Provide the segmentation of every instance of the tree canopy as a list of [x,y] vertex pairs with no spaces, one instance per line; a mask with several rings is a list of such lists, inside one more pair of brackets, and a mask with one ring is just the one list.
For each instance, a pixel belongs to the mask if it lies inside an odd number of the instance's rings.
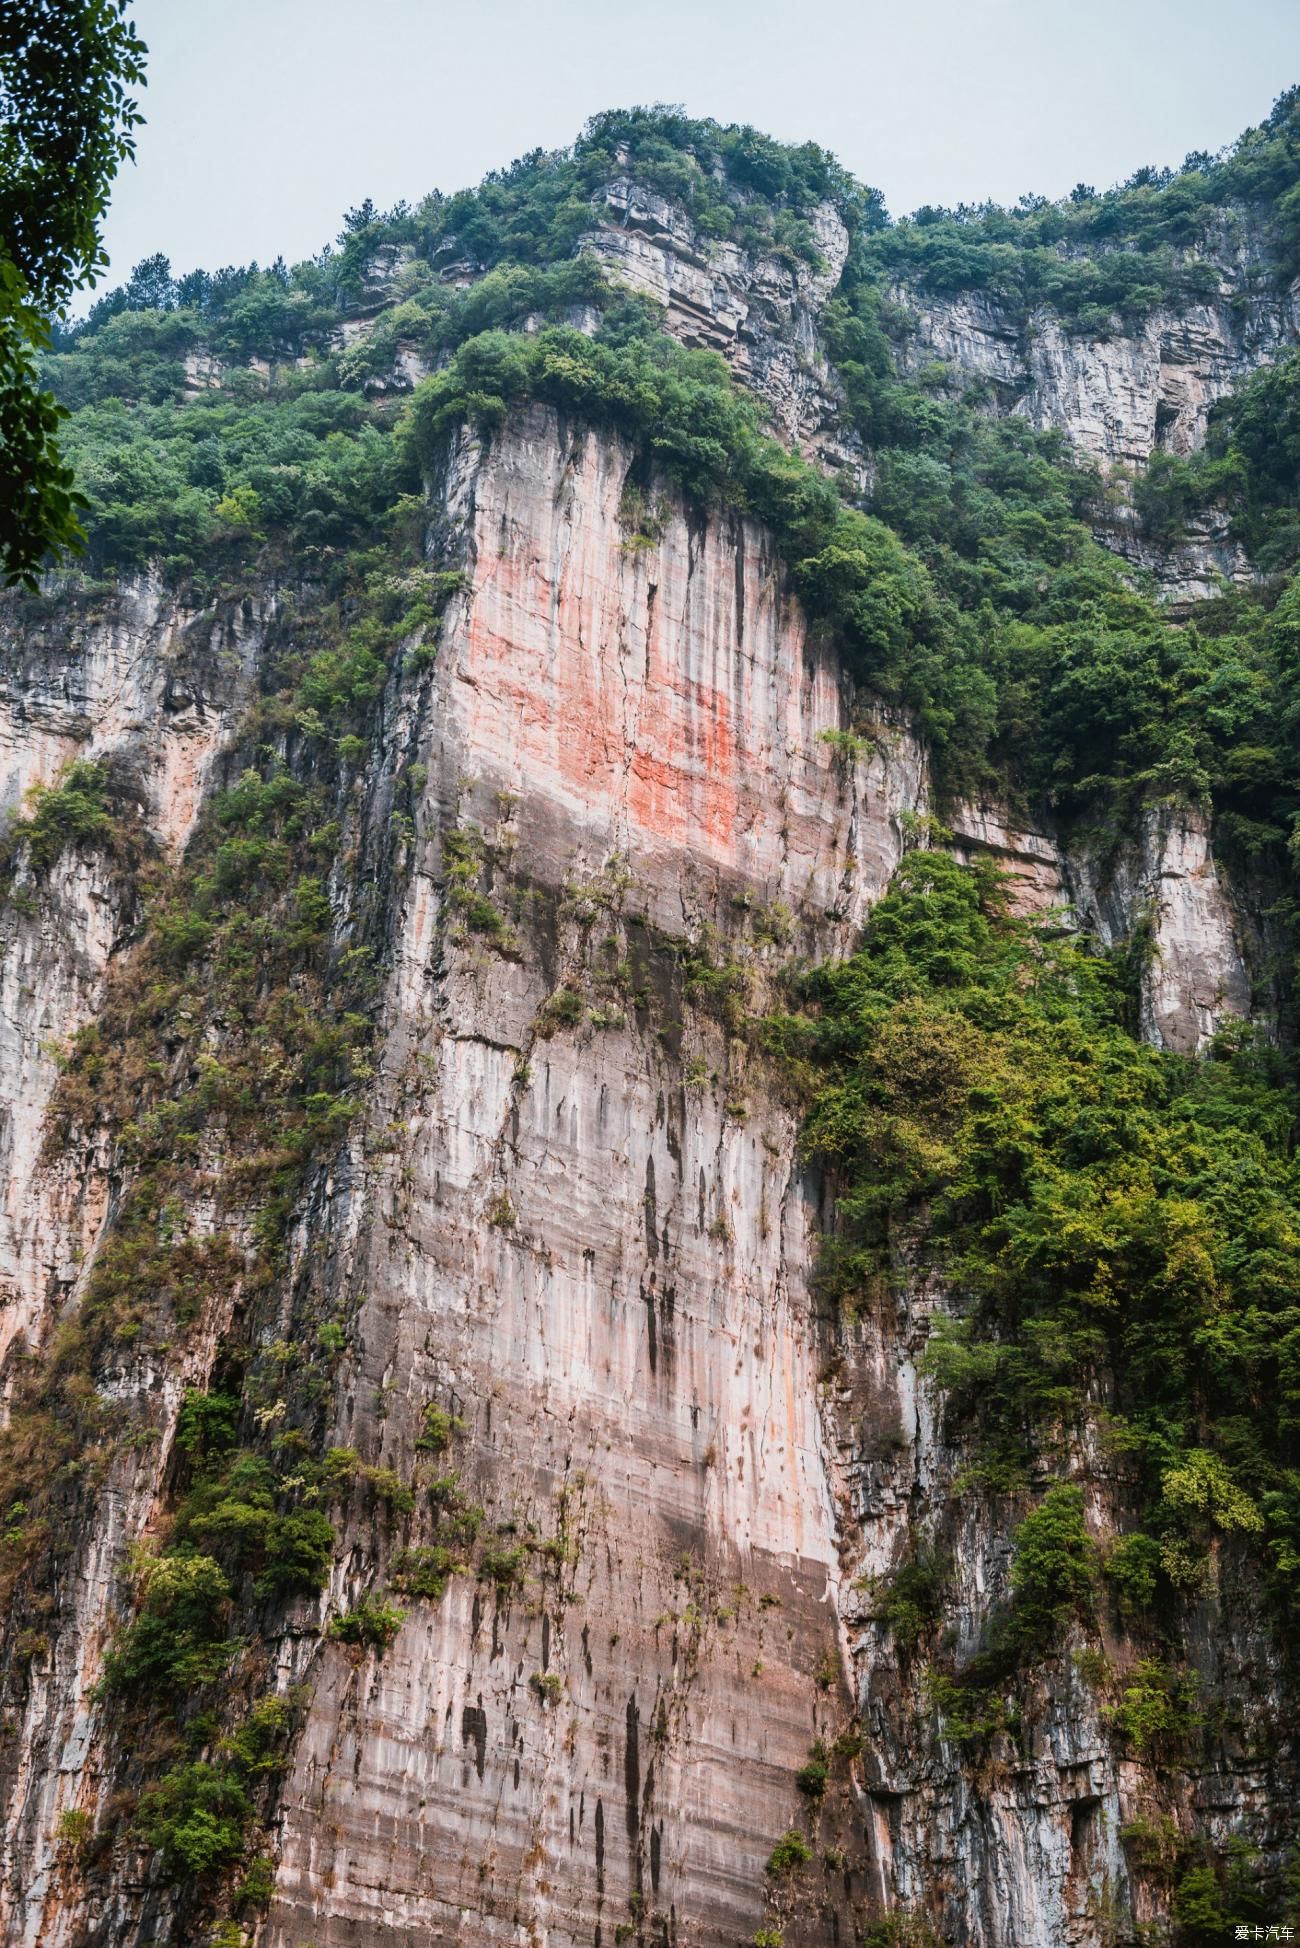
[[61,453],[58,438],[63,410],[39,383],[35,354],[50,342],[49,317],[104,266],[99,229],[117,167],[133,153],[133,130],[140,120],[131,90],[143,81],[145,48],[125,14],[126,0],[0,0],[0,456],[0,581],[31,585],[45,556],[82,545],[73,470]]

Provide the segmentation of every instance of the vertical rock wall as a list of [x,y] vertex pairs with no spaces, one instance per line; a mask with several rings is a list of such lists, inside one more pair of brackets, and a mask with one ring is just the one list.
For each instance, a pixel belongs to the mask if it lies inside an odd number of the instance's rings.
[[[0,830],[23,809],[33,788],[54,784],[70,762],[111,760],[138,794],[148,835],[164,856],[184,847],[215,761],[247,701],[268,617],[263,607],[186,617],[157,585],[132,583],[109,595],[21,607],[25,628],[0,620]],[[135,890],[105,860],[64,854],[48,887],[38,886],[21,851],[13,886],[0,919],[0,1360],[17,1334],[36,1344],[48,1328],[48,1313],[72,1296],[104,1212],[102,1188],[70,1180],[67,1171],[39,1169],[44,1120],[61,1058],[74,1035],[95,1015],[108,962],[128,942],[136,908]]]
[[[847,1938],[873,1900],[913,1897],[942,1878],[975,1943],[1096,1941],[1093,1894],[1123,1888],[1101,1807],[1118,1791],[1087,1701],[1062,1700],[1033,1775],[973,1800],[952,1755],[890,1745],[890,1673],[854,1582],[888,1565],[901,1534],[940,1498],[952,1465],[914,1368],[924,1302],[836,1347],[812,1290],[819,1191],[798,1162],[799,1109],[732,1030],[727,992],[759,1010],[789,956],[847,949],[900,858],[908,815],[927,809],[924,757],[905,724],[879,719],[851,758],[826,734],[863,721],[828,651],[810,643],[766,535],[743,521],[667,508],[657,539],[630,532],[619,517],[630,453],[536,411],[482,448],[462,441],[440,488],[440,544],[461,552],[468,584],[449,612],[417,748],[424,781],[407,878],[390,913],[382,1044],[364,1116],[298,1225],[296,1267],[354,1317],[331,1438],[409,1476],[430,1403],[464,1424],[447,1455],[509,1573],[453,1577],[441,1599],[415,1599],[383,1658],[320,1637],[321,1611],[300,1603],[278,1648],[277,1684],[307,1684],[312,1698],[279,1802],[275,1898],[257,1933],[266,1948],[456,1941],[733,1943],[780,1924],[791,1948]],[[115,1463],[30,1688],[8,1787],[4,1940],[105,1947],[182,1938],[137,1856],[89,1913],[62,1876],[52,1839],[59,1812],[112,1790],[114,1751],[95,1696],[112,1581],[129,1541],[151,1527],[183,1385],[207,1380],[225,1327],[219,1314],[165,1374],[124,1364],[118,1385],[150,1397],[159,1446]],[[52,636],[12,646],[26,686],[13,721],[14,793],[74,752],[116,751],[135,765],[160,847],[181,844],[257,656],[259,615],[189,625],[138,595],[141,615],[85,631],[55,665]],[[39,1347],[85,1282],[104,1195],[38,1155],[56,1045],[94,1012],[106,962],[129,947],[119,895],[91,860],[72,855],[17,926],[2,972],[13,994],[0,1054],[6,1065],[9,1318]],[[1151,1033],[1188,1047],[1239,997],[1232,923],[1202,839],[1156,826],[1136,840],[1141,867],[1090,878],[1046,836],[1014,834],[994,811],[969,813],[957,841],[1012,863],[1028,905],[1072,897],[1118,931],[1172,870],[1181,876],[1151,1002]],[[816,1739],[832,1740],[861,1702],[871,1739],[842,1810],[818,1816],[818,1859],[795,1893],[764,1872],[771,1845],[805,1810],[794,1782]],[[427,1509],[386,1517],[358,1498],[347,1519],[326,1613],[389,1589],[397,1551],[426,1542]],[[969,1615],[1006,1570],[1006,1534],[971,1529],[959,1577]],[[448,890],[452,847],[468,849],[498,925],[483,929]],[[387,723],[368,790],[382,811],[382,777],[417,731]]]
[[[840,726],[844,697],[832,665],[809,650],[761,534],[742,524],[671,521],[653,549],[632,545],[617,516],[629,454],[587,437],[567,443],[540,414],[483,459],[465,447],[452,470],[450,513],[467,524],[474,588],[445,631],[429,728],[427,817],[396,941],[378,1120],[404,1130],[398,1152],[370,1178],[349,1276],[363,1292],[358,1370],[336,1438],[394,1466],[409,1465],[425,1401],[455,1409],[468,1427],[454,1459],[512,1543],[535,1531],[524,1587],[503,1593],[458,1578],[438,1606],[417,1605],[379,1665],[330,1646],[313,1664],[314,1702],[283,1802],[283,1853],[267,1942],[411,1939],[611,1941],[640,1914],[652,1937],[728,1943],[762,1924],[768,1851],[799,1811],[792,1776],[843,1712],[837,1545],[810,1288],[815,1210],[795,1153],[797,1121],[683,988],[674,943],[710,924],[757,984],[789,948],[758,944],[751,916],[783,907],[808,946],[845,938],[900,856],[900,815],[924,802],[920,754],[904,731],[885,732],[881,754],[848,775],[820,733]],[[519,917],[504,955],[458,933],[437,889],[439,846],[451,825],[483,831],[497,860],[492,895]],[[547,1021],[547,1002],[564,985],[583,998],[576,1020]],[[611,961],[631,970],[612,998],[599,983]],[[356,1536],[356,1559],[374,1575],[373,1537]]]
[[996,296],[976,291],[939,296],[898,287],[893,294],[911,320],[912,332],[900,349],[900,366],[910,372],[940,362],[957,386],[984,381],[998,410],[1021,414],[1039,429],[1058,428],[1112,480],[1109,506],[1097,519],[1097,539],[1160,581],[1170,602],[1183,606],[1211,597],[1224,582],[1248,581],[1253,572],[1242,545],[1230,536],[1227,512],[1213,508],[1196,517],[1181,541],[1159,546],[1143,533],[1126,486],[1158,450],[1185,456],[1204,445],[1211,408],[1259,366],[1284,354],[1300,340],[1300,279],[1279,293],[1269,257],[1257,240],[1219,241],[1214,259],[1221,278],[1218,298],[1191,306],[1155,308],[1138,325],[1116,318],[1104,336],[1070,330],[1049,310],[1021,316]]

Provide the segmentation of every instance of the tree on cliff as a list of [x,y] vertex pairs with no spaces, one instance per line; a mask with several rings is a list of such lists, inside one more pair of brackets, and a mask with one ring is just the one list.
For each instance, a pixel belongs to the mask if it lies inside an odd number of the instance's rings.
[[90,284],[105,262],[99,229],[117,167],[134,152],[133,129],[141,119],[130,90],[143,82],[145,47],[125,14],[126,0],[0,0],[0,583],[35,586],[35,574],[45,557],[82,546],[72,469],[62,459],[57,437],[63,411],[40,385],[35,355],[49,343],[49,321],[74,291]]

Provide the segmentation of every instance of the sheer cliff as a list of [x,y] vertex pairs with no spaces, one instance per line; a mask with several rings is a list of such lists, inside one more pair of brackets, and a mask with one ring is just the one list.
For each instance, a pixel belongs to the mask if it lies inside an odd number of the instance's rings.
[[1300,1561],[1290,826],[1300,801],[1294,745],[1297,104],[1289,96],[1228,155],[1064,205],[888,218],[823,154],[663,113],[599,117],[576,146],[414,210],[352,212],[336,252],[297,270],[180,279],[155,259],[51,358],[89,502],[90,561],[3,605],[0,1231],[4,1377],[3,1939],[16,1944],[753,1943],[1192,1944],[1289,1917],[1295,1904],[1296,1674],[1286,1623]]

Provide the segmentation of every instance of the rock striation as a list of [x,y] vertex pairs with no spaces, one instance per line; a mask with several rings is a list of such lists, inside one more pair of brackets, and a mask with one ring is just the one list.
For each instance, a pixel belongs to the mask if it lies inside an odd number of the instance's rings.
[[1215,299],[1183,307],[1157,307],[1135,326],[1116,317],[1105,336],[1073,330],[1047,309],[1023,311],[995,294],[969,291],[941,297],[896,286],[892,295],[908,325],[899,347],[900,367],[913,373],[939,362],[955,384],[984,383],[996,410],[1021,414],[1040,430],[1060,428],[1109,480],[1110,502],[1097,519],[1097,539],[1157,579],[1171,603],[1185,607],[1253,574],[1243,548],[1228,536],[1226,514],[1209,509],[1174,543],[1157,545],[1140,530],[1127,488],[1158,450],[1186,457],[1204,445],[1211,408],[1254,370],[1300,343],[1300,279],[1279,293],[1260,239],[1221,238],[1209,254],[1220,278]]
[[[406,878],[392,903],[379,1054],[366,1115],[299,1221],[297,1254],[355,1314],[354,1348],[334,1398],[332,1440],[398,1472],[410,1466],[431,1399],[465,1425],[455,1460],[491,1520],[546,1551],[524,1589],[455,1577],[441,1602],[413,1604],[381,1660],[321,1638],[313,1605],[300,1606],[278,1648],[277,1687],[310,1687],[274,1827],[275,1894],[256,1937],[270,1948],[397,1941],[592,1943],[643,1920],[653,1939],[726,1944],[779,1924],[791,1943],[828,1941],[880,1901],[918,1898],[940,1872],[974,1942],[1087,1941],[1091,1895],[1124,1886],[1113,1833],[1125,1790],[1102,1725],[1083,1697],[1057,1699],[1032,1770],[976,1802],[941,1746],[899,1746],[897,1688],[860,1590],[954,1468],[914,1364],[927,1301],[920,1292],[892,1326],[860,1324],[848,1366],[810,1291],[821,1192],[798,1157],[798,1107],[684,984],[682,951],[701,942],[760,993],[789,955],[847,947],[929,804],[924,754],[905,724],[875,712],[871,737],[834,738],[866,711],[786,593],[768,537],[747,521],[672,508],[650,546],[619,517],[631,453],[535,409],[487,446],[462,435],[437,488],[434,529],[464,567],[419,721],[392,703],[368,788],[414,755],[425,780]],[[61,1810],[94,1806],[120,1761],[94,1687],[122,1549],[153,1526],[183,1383],[205,1384],[219,1354],[220,1312],[168,1378],[124,1364],[121,1386],[152,1393],[158,1452],[115,1463],[103,1526],[82,1539],[48,1659],[19,1731],[28,1762],[9,1777],[4,1938],[15,1943],[129,1942],[179,1937],[125,1864],[92,1913],[64,1883],[53,1838]],[[16,702],[11,797],[70,748],[120,750],[137,767],[160,848],[181,846],[259,644],[259,614],[180,620],[151,591],[130,591],[59,654],[29,652]],[[90,1015],[127,918],[120,891],[75,860],[20,923],[4,962],[8,1321],[38,1348],[86,1276],[106,1212],[107,1181],[71,1183],[39,1147],[55,1049]],[[956,844],[1008,860],[1030,906],[1069,905],[1107,934],[1156,912],[1146,1015],[1152,1039],[1188,1049],[1248,998],[1234,925],[1202,832],[1154,823],[1108,872],[985,807],[959,819]],[[853,1770],[860,1822],[805,1908],[765,1872],[769,1851],[799,1810],[794,1780],[816,1742],[840,1734],[859,1700],[871,1746]],[[493,895],[515,915],[504,952],[457,925],[442,867],[449,835],[470,830],[490,849]],[[383,1579],[399,1540],[352,1507],[326,1605],[341,1610]],[[1005,1574],[1007,1537],[971,1528],[959,1564],[970,1606]]]
[[839,388],[817,340],[817,315],[839,281],[848,252],[849,235],[833,204],[823,202],[812,211],[810,226],[821,261],[816,267],[701,236],[683,209],[631,179],[615,179],[593,200],[597,222],[582,240],[582,249],[609,267],[619,279],[664,306],[668,328],[684,343],[722,352],[739,378],[770,406],[775,425],[787,441],[826,463],[861,470],[864,456],[839,420]]
[[[883,1910],[914,1910],[970,1948],[1105,1948],[1168,1914],[1122,1837],[1174,1826],[1249,1842],[1280,1877],[1299,1777],[1267,1626],[1219,1632],[1209,1591],[1195,1651],[1206,1686],[1243,1701],[1202,1770],[1169,1777],[1126,1752],[1084,1662],[1062,1660],[1023,1740],[1005,1730],[977,1778],[878,1612],[877,1589],[921,1536],[951,1551],[954,1637],[967,1650],[1009,1584],[1013,1515],[956,1492],[961,1466],[919,1355],[952,1297],[900,1255],[894,1288],[853,1317],[831,1314],[815,1276],[829,1193],[800,1148],[801,1103],[735,1017],[763,1012],[792,966],[849,950],[908,848],[937,842],[1004,867],[1018,907],[1118,945],[1141,942],[1140,1032],[1153,1046],[1189,1056],[1258,1004],[1259,934],[1197,814],[1159,805],[1104,841],[991,803],[960,806],[936,835],[927,751],[912,722],[853,685],[792,594],[772,537],[754,520],[656,490],[650,523],[627,514],[638,457],[621,441],[530,406],[483,439],[460,429],[423,508],[427,561],[453,574],[435,657],[394,665],[340,818],[369,906],[329,885],[331,954],[375,954],[377,1031],[347,1134],[305,1180],[260,1302],[258,1351],[290,1344],[303,1319],[347,1320],[318,1403],[328,1451],[353,1458],[327,1588],[270,1609],[259,1679],[293,1716],[264,1828],[266,1883],[219,1935],[113,1811],[145,1767],[101,1683],[132,1548],[168,1537],[186,1390],[219,1385],[249,1315],[255,1225],[230,1227],[228,1276],[172,1346],[142,1352],[124,1334],[95,1397],[133,1430],[67,1486],[82,1513],[2,1674],[0,1940],[20,1948],[121,1948],[204,1939],[226,1948],[604,1947],[815,1948],[857,1940]],[[297,587],[201,607],[148,580],[6,606],[0,636],[0,806],[11,821],[74,760],[105,761],[139,815],[140,859],[74,844],[44,876],[15,837],[0,935],[0,1376],[11,1405],[35,1362],[58,1363],[125,1203],[127,1168],[106,1139],[73,1156],[46,1141],[68,1046],[139,966],[141,884],[177,869],[238,752]],[[1300,297],[1258,297],[1244,245],[1217,301],[1091,340],[983,297],[895,295],[915,322],[900,358],[987,382],[997,407],[1062,429],[1113,478],[1201,442],[1213,400],[1296,337]],[[710,242],[680,209],[627,176],[603,187],[580,247],[659,304],[682,341],[722,352],[788,440],[831,468],[863,469],[817,329],[849,244],[830,204],[813,213],[819,267]],[[374,1638],[333,1629],[398,1582],[402,1559],[437,1542],[436,1497],[473,1507],[492,1548],[407,1598]],[[1120,502],[1106,537],[1186,599],[1249,567],[1209,528],[1175,555],[1144,553]],[[1100,1536],[1122,1506],[1119,1463],[1089,1450],[1087,1522]],[[209,1175],[188,1216],[196,1238],[215,1238],[220,1131],[195,1141]],[[368,1491],[411,1479],[433,1449],[443,1475],[419,1503]],[[783,1834],[812,1831],[806,1876],[776,1871]],[[303,726],[253,718],[309,774]],[[849,1783],[821,1805],[814,1769],[830,1751]],[[216,1013],[203,1054],[219,1067],[234,1030]],[[206,355],[186,367],[192,393],[217,381]],[[401,349],[391,391],[424,370]]]

